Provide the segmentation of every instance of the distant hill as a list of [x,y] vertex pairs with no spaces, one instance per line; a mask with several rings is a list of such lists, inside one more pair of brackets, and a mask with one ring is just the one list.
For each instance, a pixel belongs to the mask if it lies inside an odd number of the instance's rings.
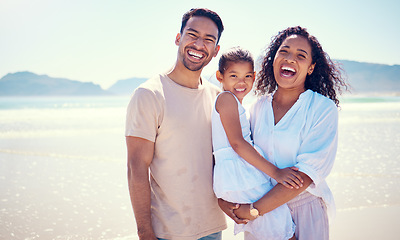
[[345,70],[348,80],[352,86],[353,90],[352,93],[400,93],[400,65],[392,65],[376,64],[359,62],[353,61],[341,60],[337,60],[337,62],[341,63],[344,70]]
[[75,81],[63,78],[55,78],[44,75],[40,75],[30,72],[19,72],[15,73],[11,73],[6,75],[0,79],[0,96],[44,96],[42,95],[51,96],[72,96],[95,95],[108,95],[109,93],[101,88],[100,86],[89,82],[85,82]]
[[[124,79],[118,81],[109,88],[107,90],[113,94],[122,95],[131,95],[136,88],[141,84],[147,80],[149,79],[147,78],[138,78],[134,77],[132,78]],[[219,82],[215,79],[215,82],[214,79],[210,76],[203,76],[203,79],[209,80],[212,83],[218,86],[220,86]]]
[[[341,66],[345,72],[344,76],[346,77],[352,88],[350,92],[354,94],[367,93],[385,94],[390,93],[400,93],[400,65],[392,65],[376,64],[352,61],[344,60],[334,60],[342,65]],[[116,94],[126,95],[127,94],[131,94],[136,87],[146,80],[145,78],[128,78],[130,79],[119,80],[111,87],[108,90]],[[209,80],[216,85],[221,86],[218,82],[210,76],[204,76],[204,78]]]
[[[148,79],[144,78],[132,78],[120,80],[106,90],[102,89],[99,85],[92,83],[76,81],[63,78],[55,78],[44,75],[39,75],[29,72],[18,72],[8,74],[0,79],[0,96],[53,96],[57,95],[66,96],[101,95],[130,95],[142,83]],[[341,60],[335,60],[342,65],[348,80],[352,87],[351,93],[356,94],[372,93],[377,94],[384,94],[393,93],[400,94],[400,65],[390,65],[366,63],[353,61]],[[219,86],[218,82],[209,76],[205,76],[204,79],[208,79],[213,83]]]
[[147,80],[147,78],[128,78],[130,79],[126,79],[120,80],[118,81],[109,88],[108,87],[108,91],[114,94],[121,95],[131,95],[133,92],[139,85]]

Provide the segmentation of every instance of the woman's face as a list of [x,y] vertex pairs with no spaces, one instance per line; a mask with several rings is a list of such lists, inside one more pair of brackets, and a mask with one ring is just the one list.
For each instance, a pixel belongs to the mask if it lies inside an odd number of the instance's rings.
[[309,75],[313,72],[315,64],[312,64],[312,58],[311,47],[307,39],[301,36],[295,35],[291,35],[285,39],[279,48],[274,59],[273,66],[274,73],[275,79],[278,85],[278,88],[282,88],[295,90],[304,91],[304,86],[305,80],[307,75]]

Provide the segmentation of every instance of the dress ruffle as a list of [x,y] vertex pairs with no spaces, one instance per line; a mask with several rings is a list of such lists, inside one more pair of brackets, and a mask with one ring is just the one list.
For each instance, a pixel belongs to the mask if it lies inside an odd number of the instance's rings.
[[[269,176],[258,170],[253,166],[244,160],[231,148],[225,148],[214,152],[215,158],[217,160],[214,167],[214,191],[217,197],[220,198],[237,203],[250,203],[255,201],[262,197],[263,195],[273,187]],[[246,182],[241,180],[246,179]],[[220,157],[221,154],[224,157]],[[249,193],[254,193],[250,195]]]

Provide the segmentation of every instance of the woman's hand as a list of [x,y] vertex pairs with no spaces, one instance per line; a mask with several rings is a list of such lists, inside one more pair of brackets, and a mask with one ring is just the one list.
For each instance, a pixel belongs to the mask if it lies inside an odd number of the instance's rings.
[[250,204],[240,204],[239,208],[234,209],[233,212],[237,218],[241,219],[245,219],[246,221],[246,223],[251,220],[254,220],[256,217],[251,216],[250,211]]
[[298,168],[296,167],[287,167],[289,168],[279,169],[277,170],[275,175],[274,178],[277,182],[290,189],[294,188],[298,189],[303,186],[303,180],[299,173],[298,172]]
[[249,220],[244,218],[240,218],[235,215],[234,211],[235,211],[240,208],[240,205],[235,203],[231,203],[219,198],[218,201],[219,206],[224,213],[232,219],[238,224],[246,224]]

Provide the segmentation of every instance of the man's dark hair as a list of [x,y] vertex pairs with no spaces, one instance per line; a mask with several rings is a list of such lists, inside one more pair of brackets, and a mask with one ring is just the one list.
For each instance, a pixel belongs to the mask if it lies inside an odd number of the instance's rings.
[[224,28],[222,21],[218,14],[208,9],[202,8],[193,8],[184,14],[182,18],[182,22],[180,32],[182,34],[185,27],[189,19],[195,16],[202,17],[206,17],[213,21],[216,25],[218,29],[218,36],[217,43],[218,43]]

